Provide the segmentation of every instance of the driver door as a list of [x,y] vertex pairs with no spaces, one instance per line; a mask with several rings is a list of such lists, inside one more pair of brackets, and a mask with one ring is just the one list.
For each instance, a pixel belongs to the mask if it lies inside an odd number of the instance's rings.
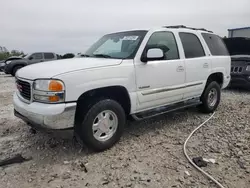
[[138,100],[137,105],[137,111],[153,108],[181,101],[183,98],[185,87],[185,67],[184,60],[180,58],[178,47],[176,41],[175,36],[172,32],[166,31],[157,31],[152,34],[149,39],[143,51],[142,56],[146,56],[148,49],[153,48],[161,48],[164,53],[164,58],[160,60],[156,60],[144,62],[141,61],[142,58],[135,60],[136,79],[137,87],[137,96]]
[[42,62],[44,61],[43,54],[44,53],[33,53],[29,58],[29,63],[32,64]]

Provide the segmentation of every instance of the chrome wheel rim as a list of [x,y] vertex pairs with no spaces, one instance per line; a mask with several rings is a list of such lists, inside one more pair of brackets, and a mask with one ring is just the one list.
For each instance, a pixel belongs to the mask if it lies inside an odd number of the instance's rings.
[[110,110],[106,110],[104,111],[103,111],[96,116],[93,122],[93,126],[92,127],[94,138],[99,141],[106,141],[110,139],[115,133],[117,129],[118,125],[118,118],[116,114],[112,111]]
[[216,103],[218,98],[217,92],[215,88],[213,88],[209,91],[208,98],[208,105],[211,107],[215,106]]

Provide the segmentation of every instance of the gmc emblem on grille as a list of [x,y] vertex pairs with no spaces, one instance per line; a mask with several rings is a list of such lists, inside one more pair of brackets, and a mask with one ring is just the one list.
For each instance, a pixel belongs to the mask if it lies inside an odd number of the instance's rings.
[[22,86],[21,85],[17,83],[16,86],[17,84],[17,90],[18,88],[19,92],[22,92]]

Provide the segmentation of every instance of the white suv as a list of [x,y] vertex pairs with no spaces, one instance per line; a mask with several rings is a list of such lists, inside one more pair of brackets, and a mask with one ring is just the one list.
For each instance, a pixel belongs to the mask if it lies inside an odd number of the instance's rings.
[[138,120],[190,106],[199,106],[203,112],[209,113],[214,111],[220,102],[221,90],[227,86],[230,80],[230,71],[231,61],[226,48],[221,38],[211,32],[204,29],[189,28],[184,26],[170,26],[147,30],[135,30],[109,34],[104,36],[89,48],[82,58],[59,60],[52,62],[27,66],[17,72],[16,77],[17,90],[14,95],[14,101],[15,115],[32,125],[52,129],[65,129],[74,128],[75,132],[89,148],[99,151],[109,148],[118,141],[122,134],[126,119],[129,115]]

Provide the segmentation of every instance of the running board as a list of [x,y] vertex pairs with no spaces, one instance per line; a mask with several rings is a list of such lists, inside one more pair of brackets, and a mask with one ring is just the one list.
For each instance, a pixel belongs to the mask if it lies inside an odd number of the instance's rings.
[[143,120],[144,119],[149,118],[163,114],[175,111],[189,107],[197,106],[197,105],[201,104],[201,102],[199,98],[195,98],[197,99],[191,99],[186,101],[180,102],[170,105],[168,105],[164,106],[149,110],[143,112],[135,113],[137,114],[132,114],[132,117],[137,121]]

